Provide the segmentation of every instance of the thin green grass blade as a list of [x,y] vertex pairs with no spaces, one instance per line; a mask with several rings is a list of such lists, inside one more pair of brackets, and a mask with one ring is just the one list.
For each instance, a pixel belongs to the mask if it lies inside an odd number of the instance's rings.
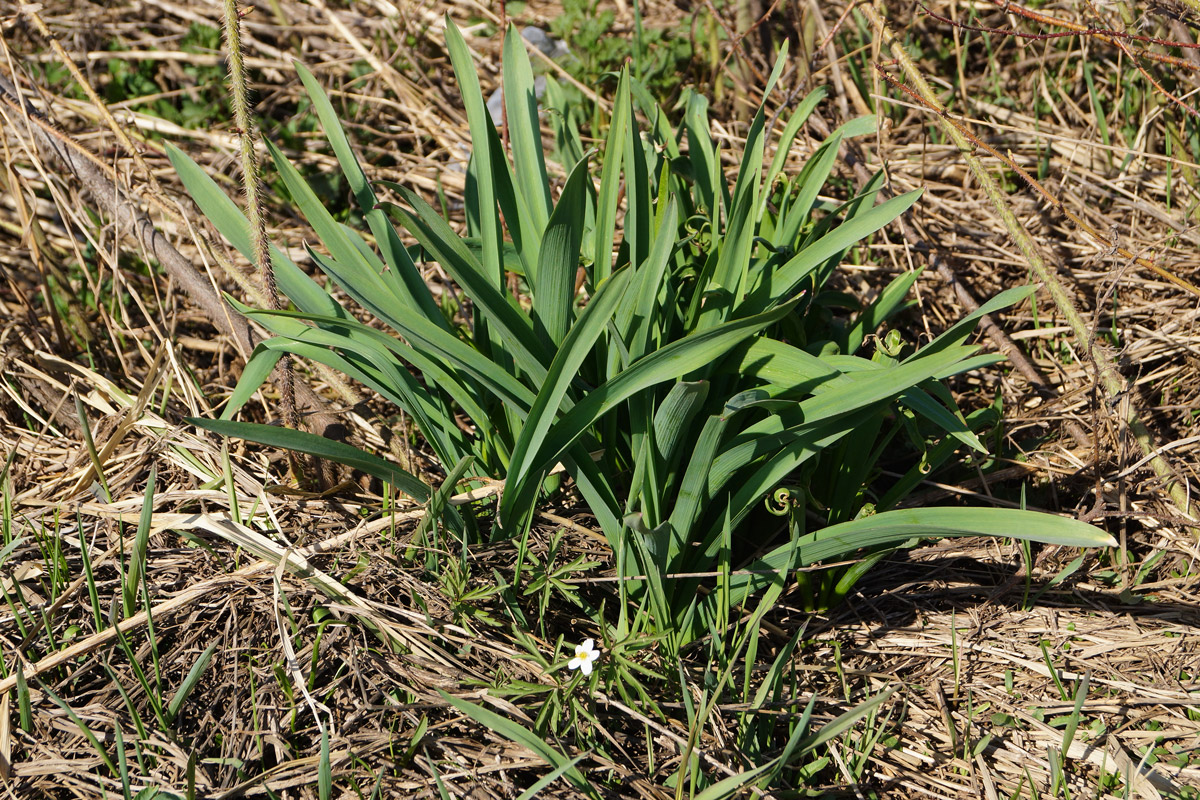
[[[449,471],[439,487],[434,491],[427,507],[425,515],[419,524],[413,538],[415,542],[421,542],[428,541],[428,537],[442,521],[450,499],[455,493],[459,484],[466,472],[475,462],[474,456],[468,455],[459,460]],[[454,524],[453,516],[450,521]],[[461,533],[461,529],[455,532]]]
[[195,688],[203,674],[207,669],[220,642],[212,642],[199,656],[192,666],[177,690],[169,702],[167,708],[167,718],[172,721],[177,718],[184,704]]
[[[558,768],[568,764],[570,760],[540,737],[513,721],[487,709],[448,694],[439,689],[438,692],[447,703],[468,717],[492,731],[529,750],[554,768]],[[567,766],[563,774],[575,788],[591,797],[597,797],[596,792],[579,768]]]
[[535,800],[543,790],[563,775],[569,770],[574,768],[590,754],[584,753],[563,763],[552,771],[538,780],[518,796],[517,800]]
[[123,597],[126,618],[133,615],[140,583],[145,570],[149,536],[153,514],[155,488],[157,476],[157,464],[152,464],[145,491],[138,525],[129,556],[128,568],[126,572]]
[[25,678],[22,662],[18,661],[15,666],[16,676],[16,690],[18,701],[18,716],[20,728],[27,733],[32,732],[32,708],[28,684]]
[[798,756],[802,756],[815,750],[822,745],[852,728],[854,724],[877,708],[889,699],[895,692],[895,688],[889,688],[867,701],[844,713],[826,724],[818,731],[812,735],[801,740],[793,751]]
[[119,774],[118,769],[97,737],[86,723],[78,715],[69,704],[64,701],[48,687],[39,680],[39,685],[43,693],[56,705],[63,710],[91,745],[103,763],[114,777]]
[[755,115],[748,133],[723,240],[711,279],[705,289],[706,298],[701,315],[701,328],[710,326],[728,318],[730,312],[741,300],[750,280],[750,266],[756,232],[758,198],[765,144],[765,112],[761,106]]
[[332,800],[333,786],[333,777],[331,760],[329,731],[326,726],[322,725],[318,766],[318,800]]

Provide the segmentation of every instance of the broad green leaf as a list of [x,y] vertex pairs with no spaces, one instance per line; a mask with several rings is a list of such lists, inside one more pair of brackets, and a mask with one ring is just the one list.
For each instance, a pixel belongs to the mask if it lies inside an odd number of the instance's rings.
[[856,317],[853,323],[847,330],[842,343],[842,352],[853,353],[863,346],[867,336],[873,333],[901,307],[912,286],[923,272],[923,268],[902,273],[889,283],[876,299]]
[[[500,508],[500,518],[506,526],[511,522],[514,506],[521,508],[523,486],[539,484],[542,476],[536,468],[535,458],[541,449],[573,380],[601,334],[606,330],[613,313],[623,296],[630,274],[627,269],[616,273],[602,285],[563,341],[532,406],[515,446]],[[557,455],[566,451],[565,445]]]
[[632,116],[628,68],[622,68],[620,76],[604,150],[600,186],[597,199],[592,274],[591,279],[594,286],[607,279],[612,272],[613,244],[621,183],[621,174],[628,131],[632,126]]
[[789,248],[794,247],[802,225],[810,219],[812,210],[820,190],[824,185],[836,162],[842,140],[840,136],[835,134],[825,141],[807,162],[795,180],[799,188],[795,198],[789,198],[786,217],[777,228],[774,244],[778,248]]
[[712,496],[745,467],[759,461],[753,473],[740,477],[733,489],[729,503],[735,523],[740,522],[749,509],[803,462],[840,439],[861,422],[862,415],[874,413],[873,407],[888,403],[896,394],[929,378],[932,372],[962,357],[967,348],[943,353],[920,370],[914,365],[902,365],[886,370],[858,373],[842,378],[835,386],[803,401],[790,411],[766,418],[734,436],[720,455],[713,460],[709,475],[709,492]]
[[763,275],[760,283],[738,310],[738,314],[757,313],[775,304],[779,298],[792,296],[804,279],[823,262],[839,254],[896,219],[916,202],[922,190],[915,190],[886,201],[853,219],[840,225],[790,259],[772,275]]
[[757,218],[760,223],[767,207],[767,200],[776,179],[782,171],[794,140],[800,128],[827,94],[827,89],[822,86],[809,93],[800,103],[792,114],[780,137],[778,146],[765,178],[763,195],[759,205]]
[[946,348],[954,347],[962,343],[974,332],[976,324],[983,316],[995,313],[1016,304],[1029,297],[1036,291],[1036,287],[1027,285],[1010,288],[996,295],[965,316],[931,342],[909,357],[909,361],[931,356]]
[[587,199],[588,161],[586,156],[571,173],[546,227],[541,246],[533,302],[535,325],[539,322],[549,350],[561,345],[574,319],[574,296]]
[[877,118],[873,115],[866,115],[854,118],[844,123],[835,130],[832,135],[839,135],[844,139],[855,138],[872,134],[876,132],[877,128]]
[[436,356],[448,366],[469,375],[504,403],[512,406],[523,415],[533,402],[533,393],[521,383],[494,363],[457,338],[415,315],[401,324],[401,331],[408,340],[421,348],[427,356],[422,357],[421,352],[407,346],[383,332],[357,322],[284,312],[270,312],[245,309],[244,313],[262,320],[267,325],[275,318],[307,319],[322,325],[340,324],[341,334],[327,332],[319,327],[291,328],[287,335],[296,339],[354,350],[364,342],[372,343],[372,351],[362,351],[363,357],[371,357],[371,352],[390,351],[435,377],[448,375],[427,357]]
[[920,388],[912,388],[904,391],[899,397],[902,402],[916,413],[932,422],[967,446],[981,453],[987,453],[987,449],[974,433],[969,429],[961,416],[951,412],[946,406],[938,402]]
[[[265,349],[284,352],[328,366],[363,384],[400,409],[409,414],[430,445],[439,460],[451,464],[471,450],[465,433],[454,423],[453,413],[405,370],[397,365],[386,351],[361,342],[348,346],[342,344],[337,351],[326,345],[280,336],[261,343]],[[295,334],[302,338],[313,334]],[[465,412],[473,406],[464,406]]]
[[713,139],[708,127],[707,116],[708,101],[704,96],[688,90],[684,122],[688,143],[688,158],[700,205],[704,208],[714,228],[718,227],[721,216],[721,205],[723,198],[723,187],[719,190],[717,186],[720,176],[720,164],[712,143]]
[[654,440],[659,468],[658,472],[665,485],[676,485],[675,474],[685,457],[691,457],[693,423],[703,407],[709,393],[709,383],[705,381],[677,382],[660,405],[654,416]]
[[[548,468],[595,422],[634,394],[665,381],[679,378],[714,362],[742,341],[789,313],[797,302],[792,301],[770,312],[720,325],[673,342],[633,364],[608,382],[594,389],[554,425],[535,455],[529,459],[530,473]],[[510,501],[507,493],[504,501]]]
[[686,558],[687,541],[710,499],[709,491],[710,471],[730,423],[730,415],[709,416],[696,441],[694,454],[690,458],[679,486],[675,504],[669,519],[670,539],[664,553],[660,553],[660,561],[664,566],[664,571],[678,571],[681,558]]
[[[708,491],[713,495],[737,474],[737,480],[732,482],[728,504],[733,524],[740,524],[750,510],[763,500],[769,492],[804,463],[838,442],[877,411],[869,407],[840,417],[839,424],[803,425],[783,430],[777,433],[745,437],[749,440],[728,449],[715,459]],[[708,535],[704,547],[696,552],[702,557],[710,555],[715,541],[712,537],[714,521],[710,513]],[[738,468],[758,463],[750,469],[739,473]]]
[[656,145],[661,146],[667,158],[673,160],[681,157],[681,152],[678,143],[679,139],[671,125],[668,115],[657,102],[645,85],[635,78],[631,78],[629,84],[631,95],[644,116],[650,123],[650,132]]
[[543,99],[547,107],[551,112],[548,116],[555,134],[556,146],[556,161],[564,166],[569,172],[583,158],[585,150],[580,132],[575,119],[571,114],[571,104],[559,83],[547,76],[545,93]]
[[447,13],[445,20],[446,44],[466,111],[471,139],[476,145],[472,157],[476,164],[478,212],[483,253],[481,274],[494,289],[499,290],[503,284],[501,249],[503,239],[496,207],[490,149],[487,145],[490,130],[494,128],[484,102],[473,60],[465,41],[455,23]]
[[569,474],[573,476],[581,494],[591,511],[614,552],[618,552],[622,535],[621,508],[616,495],[615,489],[610,482],[610,477],[602,472],[586,450],[577,446],[561,460]]
[[639,359],[656,347],[657,321],[656,309],[676,242],[677,216],[677,204],[673,196],[664,211],[663,219],[647,259],[638,266],[632,289],[627,295],[626,301],[616,313],[616,324],[626,344],[629,358],[633,360]]
[[[694,457],[693,422],[702,411],[708,395],[709,383],[705,381],[680,381],[674,385],[654,412],[648,431],[642,434],[627,504],[627,511],[632,512],[640,499],[643,503],[648,526],[657,528],[666,516],[663,509],[668,500],[667,494],[678,483],[682,459]],[[651,552],[657,554],[658,550],[652,545]]]
[[630,113],[628,124],[624,126],[625,144],[623,149],[624,163],[625,212],[623,220],[624,243],[627,248],[630,263],[640,265],[648,254],[653,233],[652,226],[654,196],[652,191],[645,144],[640,136],[636,118]]
[[[910,539],[964,536],[991,536],[1074,547],[1109,547],[1117,545],[1114,538],[1100,529],[1074,519],[1025,510],[990,508],[924,508],[888,511],[826,528],[801,538],[801,565],[805,566],[849,556],[860,550],[902,543]],[[783,562],[783,547],[748,566],[747,571],[778,570]],[[742,588],[758,577],[750,575],[737,575],[733,581]]]
[[[499,134],[493,126],[489,125],[485,127],[488,133],[487,145],[491,153],[492,175],[494,191],[512,241],[501,242],[502,268],[526,276],[528,285],[534,285],[541,241],[545,223],[544,218],[540,225],[535,222],[534,215],[529,209],[528,197],[517,190],[517,179],[507,159]],[[469,237],[468,245],[481,263],[483,258],[482,239],[478,237]],[[514,253],[517,264],[512,264]]]
[[431,488],[416,477],[379,457],[346,444],[302,431],[253,423],[218,420],[210,420],[188,417],[185,421],[196,426],[222,435],[246,440],[269,446],[315,456],[346,465],[379,479],[406,493],[415,500],[422,503],[428,502],[431,495]]
[[542,148],[537,100],[534,89],[534,78],[524,43],[515,26],[510,23],[505,36],[503,51],[503,97],[506,108],[509,140],[513,155],[513,164],[518,186],[537,230],[544,230],[551,214],[551,198]]
[[384,213],[376,208],[377,198],[351,147],[336,113],[320,84],[308,69],[298,61],[292,61],[304,85],[330,144],[375,240],[388,267],[382,276],[390,294],[408,307],[419,310],[427,319],[443,326],[448,326],[422,276]]
[[704,328],[728,319],[731,310],[740,302],[750,281],[749,270],[756,232],[758,198],[764,147],[765,112],[760,106],[750,127],[719,254],[710,281],[705,287],[707,295],[701,317],[700,327]]
[[841,372],[823,359],[791,345],[769,338],[760,338],[752,341],[742,354],[735,366],[739,373],[748,375],[785,388],[802,389],[809,392],[816,391],[820,386],[841,376]]
[[[168,157],[194,201],[207,218],[236,250],[253,262],[253,248],[250,237],[248,221],[234,203],[195,162],[169,142],[163,142]],[[276,247],[271,245],[270,252],[277,282],[284,294],[303,310],[332,316],[347,314],[319,285],[306,275]]]
[[388,183],[389,188],[396,190],[414,210],[416,215],[391,203],[384,204],[422,244],[454,279],[482,312],[519,368],[528,374],[536,384],[544,380],[546,367],[550,360],[550,355],[537,339],[530,322],[519,310],[504,291],[491,285],[483,274],[481,267],[451,228],[423,199],[405,187]]

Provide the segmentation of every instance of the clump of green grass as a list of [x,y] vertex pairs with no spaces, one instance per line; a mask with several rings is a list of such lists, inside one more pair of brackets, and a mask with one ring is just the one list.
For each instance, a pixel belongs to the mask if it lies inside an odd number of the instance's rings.
[[[468,548],[489,539],[517,542],[516,566],[486,596],[552,592],[571,599],[566,577],[583,563],[555,572],[526,547],[536,512],[549,498],[571,490],[583,501],[611,549],[618,579],[615,606],[601,609],[581,602],[606,655],[599,669],[546,690],[532,729],[460,700],[448,702],[539,754],[581,791],[595,792],[574,761],[546,742],[569,734],[598,749],[607,745],[587,733],[592,689],[658,710],[654,697],[676,680],[646,664],[651,650],[669,662],[699,648],[716,676],[687,715],[693,738],[722,697],[753,704],[782,691],[788,657],[781,653],[765,679],[753,674],[761,619],[796,580],[810,609],[836,603],[881,556],[924,537],[986,534],[1080,546],[1102,546],[1112,539],[1091,526],[1054,516],[999,509],[894,509],[930,469],[963,448],[984,451],[977,434],[987,415],[963,416],[941,380],[997,362],[967,342],[977,319],[1028,296],[1025,287],[1005,292],[920,349],[897,329],[875,336],[903,307],[917,272],[903,274],[868,304],[828,288],[842,258],[917,202],[916,192],[876,204],[882,176],[842,203],[819,199],[843,139],[872,131],[872,120],[854,120],[835,132],[796,176],[784,175],[784,155],[823,93],[810,95],[787,120],[770,163],[765,109],[753,116],[735,181],[727,182],[702,95],[687,93],[682,127],[674,131],[645,86],[626,70],[620,74],[598,171],[568,118],[556,114],[556,153],[568,174],[555,200],[542,146],[531,66],[516,30],[506,32],[503,76],[510,151],[490,120],[464,39],[448,22],[447,45],[460,85],[475,147],[468,172],[466,236],[460,236],[420,195],[403,186],[387,184],[401,202],[380,201],[319,85],[305,67],[296,66],[374,242],[339,222],[279,150],[269,145],[282,181],[324,246],[307,252],[324,273],[389,331],[361,323],[275,247],[270,250],[279,285],[296,310],[267,312],[232,303],[276,334],[255,350],[221,420],[192,420],[207,429],[344,462],[429,505],[428,523],[417,531],[427,569],[470,605]],[[439,488],[373,454],[297,431],[231,421],[285,353],[327,364],[370,387],[409,415],[447,472]],[[709,772],[690,738],[669,785],[715,796],[819,773],[819,746],[878,710],[883,692],[818,730],[808,711],[781,727],[751,713],[742,721],[739,745],[758,758],[753,769],[724,779]],[[234,246],[249,257],[254,246],[246,219],[198,166],[172,147],[168,155],[201,209]],[[465,475],[484,475],[504,484],[496,512],[446,502]],[[450,275],[469,304],[437,303],[416,264],[428,257]],[[552,654],[518,635],[547,671],[564,668],[562,632]],[[907,454],[910,464],[897,482],[877,486],[879,464]],[[800,568],[855,555],[860,562],[838,570],[799,572]],[[505,601],[515,631],[532,627],[519,602]],[[772,92],[784,64],[781,58],[765,90]],[[675,691],[692,697],[682,671]],[[417,244],[406,246],[390,215]],[[654,124],[641,131],[636,111]]]

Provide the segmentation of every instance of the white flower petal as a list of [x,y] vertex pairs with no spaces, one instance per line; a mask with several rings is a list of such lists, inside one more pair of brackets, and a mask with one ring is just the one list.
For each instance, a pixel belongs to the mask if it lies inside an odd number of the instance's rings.
[[576,656],[567,663],[570,670],[580,669],[585,676],[591,674],[593,666],[592,665],[599,657],[600,651],[596,650],[594,639],[588,638],[581,644],[576,646],[574,650]]

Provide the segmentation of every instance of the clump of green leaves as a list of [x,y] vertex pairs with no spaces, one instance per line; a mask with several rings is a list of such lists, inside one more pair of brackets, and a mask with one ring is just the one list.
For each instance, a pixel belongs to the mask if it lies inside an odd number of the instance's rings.
[[691,72],[694,54],[691,38],[684,32],[642,26],[639,19],[630,39],[614,34],[615,12],[598,0],[564,0],[561,13],[550,19],[549,26],[552,36],[569,44],[571,55],[563,63],[580,81],[589,86],[599,86],[605,74],[618,74],[628,59],[634,61],[634,72],[654,97],[665,98],[677,95],[685,76]]
[[[131,102],[133,107],[187,128],[197,128],[209,125],[213,119],[228,115],[228,96],[223,87],[223,67],[218,64],[180,62],[179,69],[191,84],[181,97],[161,97],[165,90],[159,75],[163,62],[112,58],[107,61],[109,80],[104,86],[105,99],[109,104]],[[186,53],[209,54],[220,52],[221,34],[219,28],[194,22],[178,43],[178,49]],[[115,40],[108,49],[115,51],[128,49]],[[143,102],[137,102],[140,98],[149,98]]]
[[[566,175],[556,202],[542,144],[530,63],[516,30],[506,33],[503,80],[511,149],[506,151],[485,107],[466,42],[449,22],[446,38],[475,144],[468,171],[465,238],[411,188],[388,185],[400,202],[382,202],[358,162],[328,99],[307,69],[296,66],[375,244],[331,216],[319,197],[277,148],[270,147],[280,178],[324,245],[308,254],[333,282],[391,331],[362,324],[280,251],[272,250],[277,280],[297,310],[271,313],[233,303],[276,335],[256,348],[221,420],[195,420],[211,430],[336,458],[387,481],[425,502],[437,498],[426,484],[376,456],[299,432],[229,421],[266,379],[283,352],[328,364],[371,388],[408,413],[448,472],[461,475],[464,463],[505,483],[491,537],[525,537],[541,499],[563,467],[611,546],[621,576],[621,615],[631,599],[644,606],[670,652],[728,622],[730,609],[765,589],[777,593],[797,568],[857,554],[871,556],[856,568],[808,579],[811,605],[835,603],[885,550],[928,536],[993,534],[1073,545],[1103,545],[1111,538],[1091,526],[1047,515],[996,509],[892,509],[930,468],[962,448],[984,448],[941,380],[996,363],[967,342],[978,318],[1027,297],[1027,289],[1008,290],[919,350],[896,331],[876,341],[878,328],[902,308],[917,273],[902,274],[871,303],[859,304],[827,288],[845,255],[913,205],[919,191],[876,204],[881,176],[842,203],[819,199],[844,138],[870,132],[871,119],[852,121],[832,135],[795,177],[784,176],[785,153],[823,93],[814,93],[792,112],[768,165],[766,112],[761,106],[750,124],[735,181],[727,182],[702,95],[688,94],[682,128],[675,132],[641,83],[621,72],[598,174],[575,129],[558,119],[556,155]],[[172,148],[169,155],[199,206],[236,248],[248,254],[251,240],[243,215],[194,163]],[[436,303],[414,260],[419,256],[435,259],[471,303],[466,321]],[[897,440],[908,442],[919,454],[900,481],[876,490],[874,476]],[[474,527],[447,506],[448,527],[465,538]],[[717,571],[715,591],[698,592],[702,578],[681,577]],[[407,248],[391,219],[419,243]],[[769,96],[782,70],[782,57],[765,90]],[[643,132],[634,110],[651,122]],[[520,562],[511,583],[522,585]]]

